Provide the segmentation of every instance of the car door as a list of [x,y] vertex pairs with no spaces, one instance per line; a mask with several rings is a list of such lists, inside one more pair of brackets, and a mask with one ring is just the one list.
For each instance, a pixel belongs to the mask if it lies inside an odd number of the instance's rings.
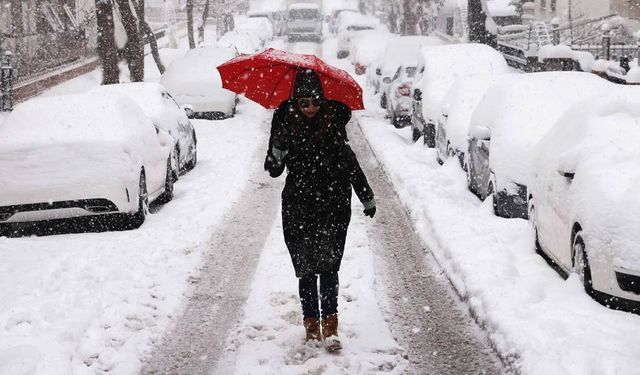
[[438,152],[440,156],[443,161],[447,158],[447,148],[446,127],[446,123],[448,119],[448,113],[442,113],[442,115],[438,118],[436,130],[436,147]]
[[556,172],[547,184],[547,198],[545,201],[549,207],[542,207],[545,222],[544,227],[545,243],[552,254],[565,268],[570,269],[572,265],[571,232],[571,226],[570,207],[568,206],[570,190],[571,190],[572,178],[563,176]]
[[474,193],[483,200],[487,197],[487,190],[490,180],[489,156],[490,146],[490,141],[472,138],[469,144],[469,171],[470,177],[469,182],[469,186]]
[[193,127],[183,110],[168,92],[163,92],[163,100],[166,107],[170,109],[170,112],[176,121],[179,134],[178,141],[180,152],[180,166],[185,164],[189,156],[189,149],[190,151],[193,135]]

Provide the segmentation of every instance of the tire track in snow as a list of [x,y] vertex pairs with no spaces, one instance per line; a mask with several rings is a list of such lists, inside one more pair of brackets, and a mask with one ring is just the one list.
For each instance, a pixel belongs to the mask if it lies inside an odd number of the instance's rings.
[[242,196],[225,216],[224,223],[214,235],[209,244],[209,251],[205,256],[198,277],[191,278],[193,292],[182,316],[177,319],[175,327],[166,334],[161,345],[155,350],[141,373],[151,375],[186,375],[209,374],[220,356],[228,333],[237,323],[247,298],[250,284],[265,241],[276,217],[283,181],[272,179],[263,171],[261,161],[265,147],[259,147],[255,157],[255,169]]
[[407,351],[410,363],[407,374],[499,374],[505,371],[484,333],[468,313],[468,308],[462,303],[430,252],[418,237],[392,185],[368,144],[359,123],[355,122],[356,126],[351,128],[351,145],[357,155],[375,193],[378,209],[375,222],[370,229],[376,256],[376,285],[380,287],[380,300],[395,338]]

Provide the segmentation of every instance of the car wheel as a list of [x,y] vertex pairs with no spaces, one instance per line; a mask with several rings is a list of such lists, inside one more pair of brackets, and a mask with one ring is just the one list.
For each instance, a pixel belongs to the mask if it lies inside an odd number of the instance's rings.
[[173,162],[176,167],[174,171],[172,168],[173,180],[175,182],[179,180],[179,175],[181,170],[180,163],[180,159],[181,155],[179,147],[176,147],[174,151]]
[[387,94],[383,93],[380,100],[380,104],[381,108],[386,109],[387,107],[387,100],[386,95]]
[[169,158],[167,161],[167,168],[165,180],[165,189],[164,193],[157,198],[157,202],[162,204],[170,202],[173,198],[174,188],[174,173],[171,166],[171,161]]
[[393,124],[395,128],[399,129],[404,127],[404,124],[399,116],[396,116],[396,115],[392,113],[392,124]]
[[192,157],[187,163],[186,166],[186,170],[189,171],[195,168],[195,167],[197,163],[197,149],[194,148],[193,152]]
[[422,134],[420,130],[415,126],[414,126],[412,122],[412,142],[415,143],[419,140]]
[[447,157],[449,158],[453,158],[455,155],[455,153],[451,147],[450,143],[448,143],[447,146]]
[[146,176],[143,170],[140,175],[139,182],[138,207],[138,211],[130,216],[127,227],[129,229],[135,229],[141,226],[144,222],[149,211],[149,202],[146,181]]
[[539,240],[537,220],[535,209],[535,206],[533,202],[533,197],[529,201],[529,207],[528,211],[529,217],[529,222],[534,232],[535,244],[535,252],[540,255],[543,255],[543,253]]
[[590,267],[586,253],[586,247],[582,236],[582,232],[578,231],[575,235],[572,243],[573,261],[573,272],[577,274],[586,291],[589,295],[593,295],[593,288]]
[[498,215],[497,214],[498,210],[498,200],[493,181],[490,181],[487,190],[486,198],[485,199],[491,196],[492,197],[492,201],[494,214]]

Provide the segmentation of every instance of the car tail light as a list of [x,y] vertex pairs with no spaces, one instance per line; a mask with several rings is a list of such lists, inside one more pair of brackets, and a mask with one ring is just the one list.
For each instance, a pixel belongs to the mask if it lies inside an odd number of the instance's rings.
[[411,90],[411,85],[407,83],[404,83],[400,85],[397,90],[397,95],[400,96],[410,96]]
[[366,66],[359,63],[356,63],[355,68],[355,73],[359,75],[362,75],[366,73]]

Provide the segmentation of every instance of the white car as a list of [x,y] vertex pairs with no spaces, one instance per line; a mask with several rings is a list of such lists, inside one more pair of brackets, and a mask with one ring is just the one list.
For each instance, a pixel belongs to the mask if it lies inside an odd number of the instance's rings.
[[612,95],[594,94],[593,98],[576,105],[560,119],[535,148],[532,172],[535,177],[530,189],[530,222],[535,230],[537,250],[545,253],[566,273],[576,273],[588,293],[607,305],[636,311],[640,311],[640,233],[640,197],[638,193],[640,186],[640,115],[637,89],[617,88],[618,92]]
[[386,46],[387,40],[392,37],[392,34],[385,30],[365,30],[357,33],[352,39],[349,56],[351,63],[354,67],[356,75],[362,75],[367,73],[369,67],[381,58],[383,52]]
[[190,113],[191,109],[187,107],[181,108],[165,88],[156,83],[126,83],[122,84],[104,85],[91,91],[112,93],[128,97],[141,107],[146,115],[153,121],[154,125],[169,133],[174,138],[174,155],[176,162],[175,180],[182,173],[194,168],[197,162],[197,139],[195,129],[185,113]]
[[235,22],[235,28],[234,30],[240,33],[246,33],[259,41],[261,46],[264,47],[267,42],[273,39],[274,33],[272,23],[266,17],[243,17],[237,16]]
[[407,59],[404,64],[399,67],[391,80],[382,96],[385,102],[385,107],[387,111],[387,116],[396,128],[400,128],[409,125],[411,120],[412,103],[411,92],[412,85],[417,73],[417,59],[413,60]]
[[193,117],[199,118],[218,119],[232,117],[235,113],[237,101],[237,94],[222,88],[222,82],[218,71],[216,67],[238,55],[236,49],[231,47],[221,47],[207,46],[189,50],[186,55],[173,61],[161,77],[160,83],[166,88],[180,106],[190,105],[193,111]]
[[110,215],[114,218],[125,219],[128,227],[136,227],[142,224],[148,211],[149,202],[156,200],[169,201],[173,196],[173,140],[169,134],[155,127],[139,106],[126,97],[103,93],[89,93],[80,95],[55,96],[30,100],[17,106],[0,126],[0,228],[5,229],[12,223],[47,221],[85,216]]
[[284,19],[283,21],[284,16],[282,11],[251,11],[246,15],[250,18],[264,18],[268,20],[271,24],[273,29],[273,34],[276,36],[283,36],[285,29]]
[[467,172],[467,162],[466,158],[469,145],[469,130],[473,113],[483,98],[486,92],[502,75],[496,74],[483,74],[459,79],[452,85],[442,102],[441,113],[437,121],[435,140],[436,153],[438,162],[442,164],[447,158],[456,157],[462,169]]
[[571,105],[597,94],[605,95],[614,85],[593,74],[580,72],[541,72],[537,73],[503,75],[493,86],[488,89],[473,113],[470,126],[467,169],[469,189],[482,199],[492,195],[495,215],[507,217],[527,218],[527,190],[531,177],[530,173],[534,147]]
[[299,38],[311,38],[319,41],[322,37],[322,16],[320,8],[320,5],[312,3],[297,3],[289,6],[287,10],[286,19],[286,33],[290,41]]
[[341,59],[349,56],[353,38],[359,33],[363,31],[380,29],[381,27],[375,18],[357,13],[349,12],[342,12],[338,18],[338,26],[337,31],[338,35],[337,48],[337,58]]
[[422,47],[418,69],[418,77],[415,81],[412,90],[413,105],[411,125],[413,142],[417,141],[420,137],[424,135],[424,142],[428,147],[435,148],[435,132],[436,122],[442,111],[441,105],[444,97],[453,83],[458,79],[483,74],[503,74],[511,72],[502,54],[487,45],[481,44],[454,44],[439,46]]
[[337,33],[338,25],[338,17],[343,13],[355,13],[355,14],[359,13],[357,9],[347,8],[338,8],[332,10],[328,17],[328,22],[327,20],[329,32],[333,34]]
[[369,83],[373,86],[376,93],[380,91],[383,95],[380,102],[382,107],[386,109],[386,99],[384,95],[387,85],[391,83],[393,77],[400,66],[418,59],[420,52],[420,48],[423,46],[438,45],[443,43],[439,38],[424,36],[397,36],[387,40],[386,47],[380,61],[372,73],[372,76],[367,75]]
[[252,54],[258,52],[261,48],[260,41],[245,32],[241,32],[234,30],[226,33],[221,36],[217,42],[218,47],[228,47],[235,48],[239,53],[244,54]]

